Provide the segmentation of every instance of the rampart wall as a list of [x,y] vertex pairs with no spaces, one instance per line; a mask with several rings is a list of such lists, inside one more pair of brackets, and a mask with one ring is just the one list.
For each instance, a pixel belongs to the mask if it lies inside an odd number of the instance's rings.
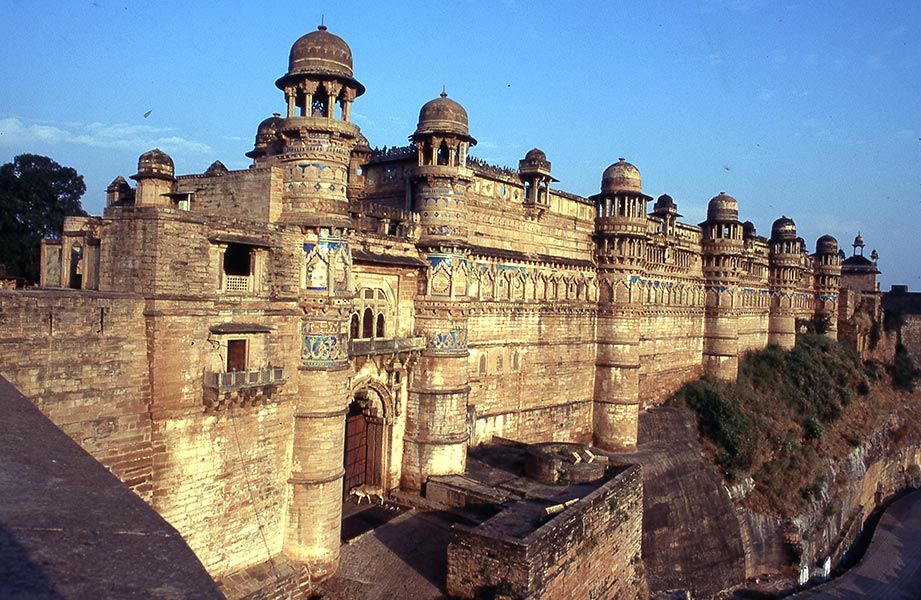
[[44,414],[141,497],[150,502],[153,488],[152,424],[148,410],[151,394],[148,372],[143,299],[131,295],[57,290],[0,291],[0,372],[24,395],[32,400]]

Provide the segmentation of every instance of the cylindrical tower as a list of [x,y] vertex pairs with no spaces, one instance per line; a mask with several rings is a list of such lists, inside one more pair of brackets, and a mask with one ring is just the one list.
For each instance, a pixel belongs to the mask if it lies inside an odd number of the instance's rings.
[[773,223],[770,242],[769,284],[771,292],[771,302],[769,318],[768,344],[778,346],[784,349],[791,349],[795,345],[796,323],[795,297],[803,269],[803,260],[804,250],[801,239],[797,237],[795,224],[792,219],[783,216]]
[[837,239],[830,235],[824,235],[817,240],[816,252],[813,256],[814,272],[815,307],[815,316],[826,323],[825,335],[837,340],[838,293],[839,294],[841,270],[841,261],[838,251]]
[[466,255],[468,232],[466,193],[474,174],[466,165],[468,148],[477,141],[469,135],[467,112],[443,92],[440,97],[426,103],[420,111],[418,125],[411,139],[417,149],[417,164],[412,174],[414,208],[420,214],[420,236],[417,244],[429,262],[425,283],[425,293],[417,299],[415,307],[415,326],[427,340],[427,345],[415,367],[408,394],[401,484],[408,489],[422,489],[428,476],[461,473],[465,470],[468,434],[466,418],[469,392],[467,339],[469,270]]
[[738,300],[744,242],[744,226],[738,219],[739,206],[737,200],[721,191],[708,204],[707,220],[700,224],[702,231],[703,272],[705,280],[705,305],[703,355],[703,367],[706,372],[729,380],[735,380],[738,374],[739,330]]
[[347,43],[321,26],[297,40],[290,51],[288,72],[275,83],[284,93],[287,106],[285,117],[277,114],[259,124],[254,151],[249,152],[256,166],[280,166],[284,172],[280,221],[299,226],[302,235],[297,250],[303,252],[299,291],[302,356],[297,376],[299,395],[295,417],[287,524],[284,543],[285,551],[293,559],[310,564],[312,577],[321,579],[335,572],[338,565],[340,540],[345,418],[351,398],[348,382],[348,320],[352,306],[353,287],[349,241],[350,222],[347,191],[351,150],[362,137],[359,128],[350,122],[351,102],[365,90],[352,76],[352,55]]
[[639,335],[642,306],[636,287],[646,270],[647,217],[646,206],[651,198],[642,192],[640,171],[621,157],[602,174],[601,193],[592,197],[596,207],[595,232],[595,252],[599,270],[600,295],[597,323],[596,371],[593,408],[594,441],[600,447],[610,450],[626,450],[634,447],[636,443],[639,402]]
[[138,165],[138,172],[129,177],[137,182],[137,188],[135,194],[135,206],[150,206],[167,207],[171,205],[171,201],[168,195],[173,191],[175,182],[173,161],[169,155],[159,149],[154,149],[140,155]]

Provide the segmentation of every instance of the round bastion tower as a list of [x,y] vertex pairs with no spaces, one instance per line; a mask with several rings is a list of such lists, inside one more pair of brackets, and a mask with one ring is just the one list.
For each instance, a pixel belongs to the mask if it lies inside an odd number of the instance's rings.
[[736,380],[738,373],[739,319],[738,309],[741,262],[744,245],[744,225],[738,221],[739,204],[733,197],[721,192],[708,203],[707,220],[700,224],[702,236],[703,273],[705,280],[705,305],[703,355],[703,367],[706,372],[728,380]]
[[769,285],[771,292],[771,302],[769,316],[768,344],[789,350],[795,346],[796,325],[795,300],[796,290],[804,269],[803,260],[805,250],[801,239],[797,237],[795,224],[792,219],[782,216],[773,223],[770,241],[770,254]]
[[282,170],[281,206],[271,206],[269,218],[287,225],[298,245],[290,250],[301,257],[300,281],[296,286],[300,311],[301,362],[297,375],[299,396],[296,408],[284,550],[291,558],[309,565],[313,579],[322,579],[336,571],[339,559],[345,419],[349,402],[348,319],[352,309],[353,288],[349,239],[348,187],[351,152],[364,137],[350,120],[351,104],[365,89],[353,76],[350,46],[322,26],[298,39],[290,50],[288,72],[275,83],[284,93],[287,112],[270,117],[259,124],[254,149],[247,155],[254,159],[253,168],[272,167]]
[[428,261],[424,294],[415,301],[415,326],[426,339],[426,347],[416,365],[408,394],[404,454],[402,469],[402,487],[420,490],[429,476],[462,473],[465,468],[468,436],[466,418],[469,392],[467,334],[469,310],[468,290],[470,269],[466,254],[468,243],[467,188],[473,178],[473,171],[466,166],[468,148],[477,142],[469,133],[467,112],[444,92],[421,107],[417,128],[410,138],[417,150],[417,163],[411,175],[414,209],[419,214],[420,236],[417,245]]
[[841,261],[838,251],[837,239],[830,235],[823,235],[817,241],[814,263],[815,312],[817,317],[825,319],[827,326],[824,334],[833,339],[837,339],[838,291],[840,286],[841,266]]
[[592,197],[596,208],[595,231],[595,250],[599,271],[599,305],[597,321],[597,348],[593,414],[594,443],[607,450],[625,450],[635,447],[639,404],[639,348],[642,305],[638,290],[646,270],[647,220],[647,202],[652,198],[642,193],[640,173],[636,167],[621,158],[605,170],[602,176],[601,193]]

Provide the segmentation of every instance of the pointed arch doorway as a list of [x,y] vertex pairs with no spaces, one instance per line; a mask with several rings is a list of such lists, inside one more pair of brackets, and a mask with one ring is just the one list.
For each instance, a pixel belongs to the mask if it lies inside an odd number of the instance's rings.
[[349,406],[346,418],[344,464],[345,476],[343,490],[343,498],[348,499],[349,492],[356,486],[364,485],[379,487],[386,493],[388,490],[389,450],[392,427],[388,415],[389,395],[385,389],[367,383],[353,390],[353,401]]

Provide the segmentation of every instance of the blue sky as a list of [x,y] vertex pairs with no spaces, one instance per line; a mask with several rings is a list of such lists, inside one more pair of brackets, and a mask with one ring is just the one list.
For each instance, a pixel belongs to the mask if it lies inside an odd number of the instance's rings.
[[285,106],[273,82],[285,72],[291,44],[323,19],[352,48],[356,78],[368,88],[353,107],[353,118],[374,146],[404,145],[415,126],[419,108],[443,90],[466,107],[477,144],[472,154],[493,163],[512,167],[533,146],[546,151],[561,189],[586,196],[598,192],[602,170],[623,155],[640,169],[647,194],[673,196],[688,223],[702,221],[708,200],[722,190],[741,201],[740,219],[753,221],[761,235],[769,235],[773,219],[791,216],[811,249],[821,234],[832,233],[849,254],[857,230],[880,255],[883,289],[900,282],[921,289],[921,2],[821,2],[770,0],[698,0],[683,2],[544,2],[463,0],[418,2],[249,2],[231,3],[2,0],[0,34],[6,54],[0,68],[0,162],[24,152],[46,154],[86,176],[85,209],[100,214],[106,185],[117,175],[132,175],[140,153],[158,146],[173,156],[178,173],[199,173],[217,158],[233,169],[247,168],[257,123]]

